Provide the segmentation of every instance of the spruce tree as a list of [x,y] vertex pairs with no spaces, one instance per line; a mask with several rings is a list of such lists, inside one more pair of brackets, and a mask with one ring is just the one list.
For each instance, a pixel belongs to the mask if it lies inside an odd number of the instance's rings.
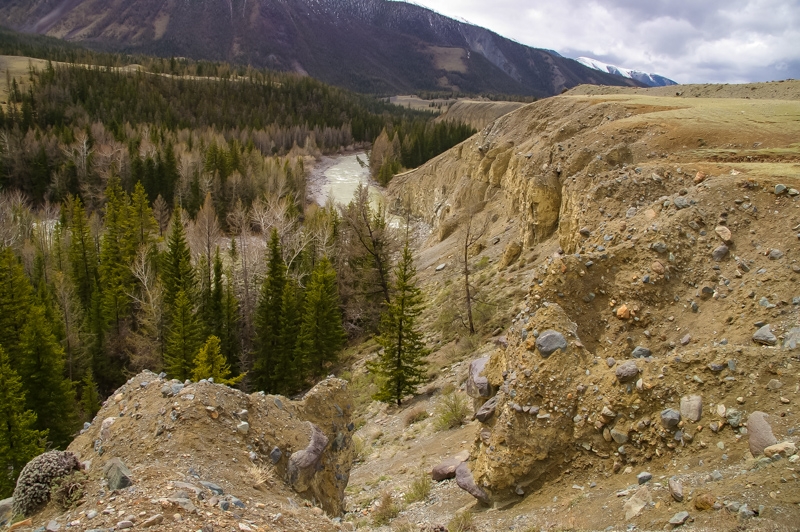
[[63,349],[53,335],[51,326],[46,320],[43,308],[39,305],[32,305],[27,316],[27,320],[20,339],[20,355],[19,372],[26,394],[26,406],[37,414],[36,428],[41,430],[48,429],[50,439],[56,447],[64,447],[71,441],[73,433],[77,426],[77,420],[75,410],[75,397],[72,385],[65,377],[65,363]]
[[324,374],[326,364],[336,361],[338,353],[342,347],[345,337],[339,305],[337,286],[336,273],[328,259],[324,258],[317,263],[308,283],[298,343],[299,358],[307,361],[311,372],[317,376]]
[[232,367],[238,367],[241,350],[240,309],[239,301],[237,298],[233,284],[232,274],[229,272],[226,277],[223,298],[223,321],[220,338],[222,352]]
[[144,187],[141,182],[137,182],[134,189],[131,199],[130,216],[131,214],[131,233],[135,242],[135,247],[144,245],[147,246],[152,242],[154,234],[158,226],[153,211],[149,204],[147,194]]
[[167,336],[164,358],[167,374],[172,378],[183,380],[192,378],[194,367],[195,356],[202,342],[201,333],[201,326],[196,316],[192,304],[182,289],[177,294],[172,315],[171,324]]
[[256,335],[255,358],[252,370],[253,382],[257,389],[270,393],[274,392],[274,365],[280,355],[283,295],[286,284],[286,267],[282,259],[281,248],[277,232],[273,229],[269,245],[268,256],[267,275],[263,283],[256,313]]
[[33,300],[32,288],[18,260],[10,248],[6,247],[0,251],[0,345],[6,349],[12,367],[18,368],[22,357],[20,353],[20,340]]
[[296,281],[287,279],[283,292],[277,346],[275,351],[272,378],[274,392],[285,395],[289,395],[299,390],[305,378],[307,370],[305,361],[302,355],[297,349],[300,324],[300,307],[302,303],[302,293]]
[[119,334],[123,320],[128,317],[131,303],[130,295],[133,290],[134,278],[130,268],[136,252],[129,198],[122,188],[118,178],[114,177],[109,180],[106,190],[107,203],[105,209],[105,231],[101,241],[100,264],[99,271],[102,290],[102,311],[107,325]]
[[220,339],[212,334],[198,352],[195,358],[195,367],[193,371],[193,380],[198,381],[205,379],[213,378],[215,383],[224,384],[231,386],[236,384],[244,378],[244,374],[230,379],[231,370],[229,365],[220,351]]
[[394,296],[381,317],[377,342],[384,348],[377,360],[368,365],[369,369],[377,374],[380,380],[379,390],[373,398],[386,402],[396,402],[399,407],[404,396],[415,393],[417,388],[425,379],[425,359],[428,353],[423,344],[422,335],[418,330],[416,322],[423,308],[422,294],[416,283],[416,272],[408,242],[406,242],[400,262],[395,269]]
[[164,286],[164,301],[166,309],[171,313],[175,306],[178,293],[182,291],[189,300],[193,299],[195,284],[195,273],[191,263],[191,256],[187,241],[180,208],[174,210],[171,232],[168,239],[167,250],[163,258],[162,279]]
[[101,408],[99,392],[91,368],[89,368],[82,379],[81,400],[81,404],[85,420],[91,422],[94,417]]
[[97,254],[95,244],[90,231],[88,217],[80,199],[76,197],[70,197],[68,200],[70,240],[68,254],[71,270],[71,277],[77,293],[84,310],[90,310],[92,303],[92,297],[97,281]]
[[39,431],[34,428],[36,421],[36,414],[25,407],[25,396],[19,376],[11,367],[6,352],[0,346],[0,499],[10,497],[14,489],[17,477],[26,463],[34,457],[43,452],[42,442],[46,439],[47,431]]

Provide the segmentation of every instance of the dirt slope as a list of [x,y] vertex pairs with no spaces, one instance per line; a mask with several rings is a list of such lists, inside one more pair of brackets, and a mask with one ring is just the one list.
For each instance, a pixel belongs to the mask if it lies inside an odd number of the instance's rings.
[[[471,208],[473,222],[488,219],[488,229],[472,260],[476,288],[497,310],[481,329],[488,343],[462,350],[447,344],[436,351],[437,378],[418,404],[433,413],[440,389],[450,382],[463,388],[470,359],[488,355],[487,375],[498,403],[493,416],[437,438],[430,421],[406,426],[401,420],[408,410],[369,411],[359,435],[371,441],[372,457],[392,456],[407,466],[387,471],[372,459],[354,469],[348,500],[369,514],[377,495],[371,485],[399,494],[408,489],[415,470],[467,449],[473,480],[490,496],[490,506],[481,505],[449,481],[436,486],[426,502],[410,504],[396,520],[424,527],[443,526],[460,511],[471,509],[477,529],[663,529],[680,510],[690,514],[685,530],[794,530],[800,518],[800,482],[796,457],[767,458],[750,441],[761,431],[751,414],[765,412],[776,442],[799,443],[797,326],[800,322],[800,143],[800,81],[745,86],[703,86],[645,90],[583,89],[524,107],[494,122],[473,138],[417,170],[398,177],[390,186],[395,208],[407,205],[428,229],[418,261],[425,289],[434,302],[431,323],[448,307],[461,307],[459,238]],[[546,358],[536,339],[549,329],[564,337],[565,347]],[[625,515],[636,501],[641,471],[651,473],[641,510]],[[666,485],[672,477],[683,484],[684,500],[677,502]],[[683,413],[678,427],[661,420],[665,409]],[[637,368],[631,381],[617,373],[621,366]],[[688,407],[699,396],[699,419]],[[488,336],[501,333],[500,348]],[[522,248],[516,261],[512,252],[515,243]]]
[[446,112],[436,119],[439,121],[449,121],[465,123],[473,127],[478,130],[482,129],[500,117],[522,107],[524,104],[517,102],[501,102],[487,101],[459,100],[448,107]]

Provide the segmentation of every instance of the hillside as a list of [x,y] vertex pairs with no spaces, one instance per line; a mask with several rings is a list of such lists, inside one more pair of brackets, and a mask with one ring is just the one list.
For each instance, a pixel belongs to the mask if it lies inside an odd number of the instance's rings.
[[[387,190],[388,203],[398,215],[411,214],[415,262],[428,307],[420,320],[429,354],[426,383],[400,406],[372,401],[379,380],[368,364],[381,350],[371,338],[353,344],[317,378],[334,373],[294,400],[257,392],[249,394],[207,381],[172,380],[144,371],[114,390],[96,417],[68,447],[88,468],[84,497],[67,510],[52,502],[17,530],[76,527],[188,530],[374,530],[378,531],[509,530],[796,530],[800,515],[799,435],[800,345],[800,81],[761,84],[630,89],[583,87],[506,113],[465,141],[418,168],[395,177]],[[43,271],[31,257],[38,242],[19,238],[20,261],[7,251],[0,258],[0,274],[29,285],[23,272],[12,278],[6,271]],[[351,251],[337,236],[355,240],[345,208],[334,236],[319,235],[340,269]],[[103,469],[115,457],[129,467],[133,485],[112,491]],[[464,270],[470,273],[476,333],[465,331]],[[20,313],[0,313],[0,334],[11,335]],[[45,314],[39,302],[31,300],[25,320]],[[465,246],[467,227],[475,241]],[[60,277],[54,263],[48,275]]]
[[437,118],[437,121],[448,121],[467,124],[475,129],[480,130],[492,122],[504,115],[522,107],[524,104],[517,102],[504,102],[460,100],[447,107],[447,111]]
[[[349,490],[362,505],[370,501],[368,484],[397,493],[406,490],[416,475],[410,466],[379,482],[384,459],[430,468],[464,450],[474,482],[489,496],[491,511],[450,481],[436,484],[428,501],[409,505],[396,520],[441,525],[468,509],[478,530],[563,528],[594,531],[622,525],[661,530],[681,510],[689,513],[689,530],[792,530],[799,516],[800,488],[795,470],[797,458],[765,458],[760,441],[797,443],[798,333],[797,278],[800,171],[798,81],[740,86],[672,87],[670,97],[657,96],[664,89],[621,91],[586,88],[527,106],[497,120],[479,134],[413,172],[398,176],[389,188],[396,205],[410,205],[424,227],[418,264],[433,303],[431,323],[445,310],[439,303],[463,308],[461,251],[464,223],[489,221],[485,236],[471,251],[472,280],[481,300],[497,309],[481,327],[486,343],[442,343],[436,356],[436,377],[420,400],[406,410],[367,409],[368,424],[358,433],[374,445],[363,466],[355,465]],[[489,395],[475,398],[476,408],[494,394],[495,405],[483,423],[475,420],[450,433],[436,433],[434,423],[448,383],[470,393],[469,362],[485,356]],[[551,356],[539,340],[552,331],[566,340]],[[430,421],[404,422],[415,409],[434,414]],[[673,496],[670,482],[683,488],[681,503]]]
[[450,19],[413,4],[383,0],[296,0],[276,2],[269,0],[203,0],[188,2],[165,2],[158,0],[99,2],[87,0],[21,2],[13,0],[0,5],[0,21],[19,31],[45,34],[109,50],[231,62],[307,74],[332,84],[367,93],[402,94],[424,90],[550,96],[582,83],[617,85],[631,85],[637,82],[593,70],[553,52],[526,47],[484,29]]

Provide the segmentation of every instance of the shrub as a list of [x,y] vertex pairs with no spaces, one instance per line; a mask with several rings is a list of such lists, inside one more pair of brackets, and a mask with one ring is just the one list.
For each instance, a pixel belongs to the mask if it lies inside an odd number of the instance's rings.
[[367,446],[365,440],[361,437],[357,436],[353,436],[352,441],[353,445],[354,457],[354,462],[359,462],[363,461],[366,457],[367,453]]
[[447,532],[465,532],[472,531],[474,525],[472,512],[468,511],[464,511],[457,514],[450,520],[447,526]]
[[83,471],[73,471],[72,473],[54,480],[51,486],[50,498],[63,510],[69,510],[74,508],[83,497],[85,484],[88,477]]
[[375,526],[379,526],[387,524],[400,513],[400,509],[394,502],[391,493],[385,490],[382,494],[373,514],[373,523]]
[[427,411],[423,406],[418,406],[406,412],[405,418],[405,422],[406,426],[409,426],[426,419],[430,416]]
[[261,489],[267,485],[271,485],[275,479],[275,473],[273,468],[268,466],[264,466],[250,465],[247,469],[247,473],[254,488]]
[[469,412],[468,402],[466,398],[454,389],[443,391],[436,408],[435,428],[438,430],[448,430],[460,426]]
[[14,495],[14,513],[26,516],[30,515],[49,500],[52,485],[55,480],[68,475],[72,472],[81,469],[79,461],[71,452],[51,451],[40,455],[29,462],[23,469],[18,479]]
[[432,485],[432,481],[430,475],[422,469],[416,476],[411,485],[405,494],[405,503],[410,503],[426,500],[430,493]]

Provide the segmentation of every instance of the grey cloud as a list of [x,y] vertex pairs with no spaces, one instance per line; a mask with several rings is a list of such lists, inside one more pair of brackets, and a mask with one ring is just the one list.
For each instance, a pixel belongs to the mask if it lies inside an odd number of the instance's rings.
[[462,18],[528,45],[554,49],[566,57],[589,56],[621,66],[660,74],[684,82],[730,82],[759,81],[800,77],[797,66],[800,61],[800,0],[558,0],[533,2],[522,0],[416,0],[419,4],[432,8],[446,15]]

